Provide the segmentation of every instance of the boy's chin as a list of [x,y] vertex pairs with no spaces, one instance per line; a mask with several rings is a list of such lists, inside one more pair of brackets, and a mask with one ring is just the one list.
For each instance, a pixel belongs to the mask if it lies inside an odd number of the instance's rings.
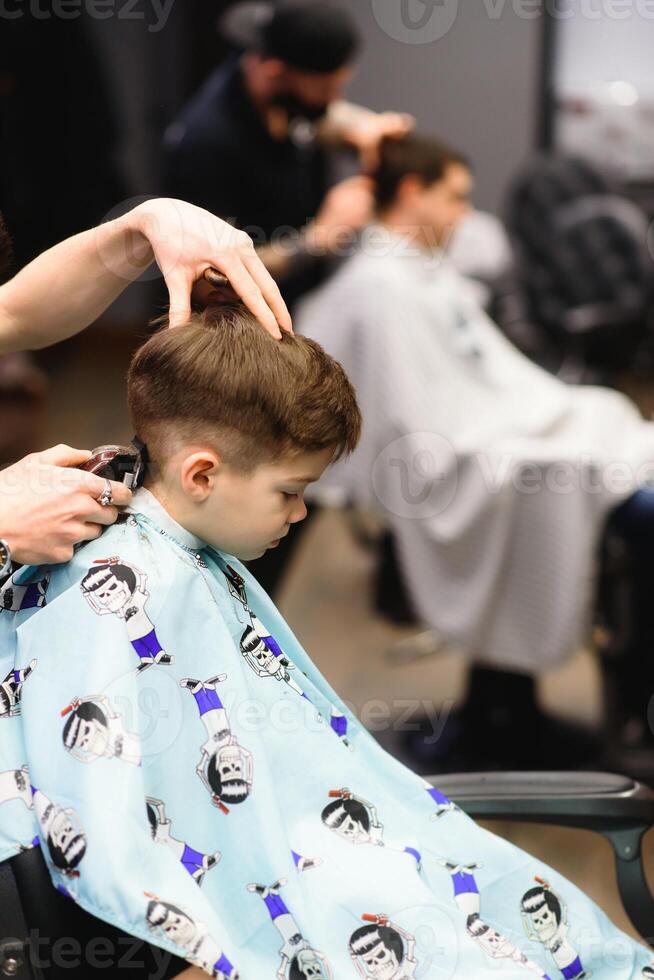
[[264,546],[258,545],[260,546],[243,547],[232,551],[232,554],[241,561],[252,561],[262,557],[268,551],[268,546],[264,545]]
[[259,543],[243,543],[237,546],[224,549],[237,558],[242,561],[252,561],[263,557],[269,550],[273,550],[279,544],[279,540],[275,541],[270,541],[263,544]]

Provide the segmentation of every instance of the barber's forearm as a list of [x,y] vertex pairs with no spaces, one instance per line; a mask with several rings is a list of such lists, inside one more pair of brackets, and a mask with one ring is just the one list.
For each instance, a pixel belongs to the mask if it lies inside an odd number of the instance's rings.
[[257,254],[270,274],[278,281],[283,281],[286,276],[288,276],[292,262],[292,258],[290,255],[283,253],[274,245],[267,244],[257,247]]
[[268,244],[257,247],[257,254],[272,276],[279,282],[283,283],[285,279],[298,274],[312,267],[326,255],[328,250],[323,232],[315,223],[311,223],[286,242]]
[[79,234],[56,245],[36,258],[0,289],[0,354],[16,350],[41,348],[76,334],[95,320],[154,260],[148,240],[140,229],[141,213],[137,207],[126,215]]
[[349,136],[356,127],[368,121],[377,115],[374,111],[343,99],[334,101],[330,106],[327,115],[319,127],[321,141],[331,144],[349,142]]

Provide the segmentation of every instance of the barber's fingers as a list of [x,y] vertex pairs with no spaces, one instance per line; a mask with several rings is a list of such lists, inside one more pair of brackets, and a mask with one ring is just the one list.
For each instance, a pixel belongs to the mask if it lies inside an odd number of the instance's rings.
[[104,525],[88,522],[81,522],[74,527],[74,538],[77,544],[86,541],[94,540],[100,537],[105,528]]
[[29,553],[27,560],[31,564],[59,564],[67,562],[73,558],[75,545],[99,538],[104,530],[104,526],[94,523],[89,523],[81,521],[77,521],[67,525],[65,534],[58,535],[57,543],[51,543],[42,550],[37,550]]
[[[243,257],[243,262],[247,271],[258,286],[264,300],[275,316],[277,324],[285,331],[293,334],[293,329],[291,317],[278,285],[257,254],[254,252]],[[278,337],[278,331],[274,330],[273,336]]]
[[82,518],[88,523],[96,523],[105,526],[109,526],[116,522],[119,515],[119,511],[117,507],[112,505],[104,506],[88,497],[88,504],[85,504],[83,510],[78,516]]
[[49,449],[33,454],[33,458],[38,462],[44,464],[65,467],[77,466],[86,461],[92,456],[91,452],[87,450],[79,450],[63,444],[59,444]]
[[75,484],[77,489],[87,494],[92,501],[98,501],[100,497],[107,487],[108,482],[111,490],[113,504],[120,507],[128,505],[132,499],[132,492],[125,484],[114,481],[108,481],[100,476],[82,471],[75,471],[66,477],[71,484]]
[[169,327],[177,327],[187,323],[191,315],[191,294],[192,282],[187,271],[181,268],[173,268],[164,275],[169,295]]
[[233,257],[222,263],[222,270],[229,279],[230,285],[267,331],[276,339],[281,339],[280,328],[275,317],[266,302],[259,286],[255,281],[241,258]]

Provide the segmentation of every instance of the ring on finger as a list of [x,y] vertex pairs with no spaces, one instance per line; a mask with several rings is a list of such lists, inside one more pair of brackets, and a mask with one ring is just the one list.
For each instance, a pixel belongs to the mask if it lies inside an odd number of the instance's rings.
[[99,503],[105,507],[111,505],[113,501],[113,497],[111,485],[110,481],[107,479],[105,482],[105,487],[102,493],[98,499]]

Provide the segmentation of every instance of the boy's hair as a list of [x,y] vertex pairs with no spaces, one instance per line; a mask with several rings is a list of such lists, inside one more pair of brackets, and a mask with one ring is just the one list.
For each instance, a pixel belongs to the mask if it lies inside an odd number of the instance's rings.
[[128,402],[132,423],[141,440],[145,442],[155,463],[161,465],[169,453],[171,441],[204,439],[217,446],[227,464],[245,473],[277,457],[334,447],[335,459],[354,450],[360,436],[361,420],[354,390],[342,367],[311,339],[282,331],[282,341],[274,339],[242,304],[209,307],[201,313],[193,313],[187,325],[158,331],[135,353],[128,374]]
[[415,175],[422,179],[426,186],[441,180],[450,166],[459,165],[471,169],[469,163],[463,154],[431,138],[411,133],[401,138],[386,137],[381,141],[379,161],[375,175],[375,196],[378,211],[382,211],[394,202],[400,182],[408,175]]

